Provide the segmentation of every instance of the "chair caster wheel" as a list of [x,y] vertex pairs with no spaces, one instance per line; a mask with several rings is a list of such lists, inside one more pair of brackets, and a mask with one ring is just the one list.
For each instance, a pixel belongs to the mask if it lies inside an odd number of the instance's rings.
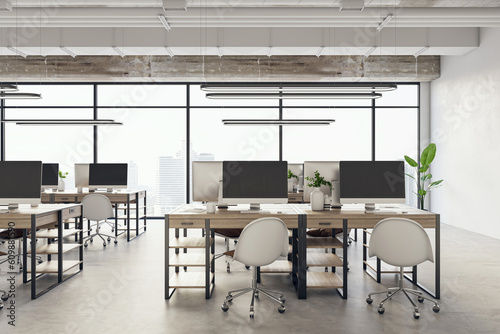
[[85,249],[88,245],[89,244],[84,244]]
[[254,295],[256,299],[259,299],[259,293],[257,292],[256,291]]
[[378,313],[380,314],[384,314],[385,310],[385,308],[381,307],[378,308]]
[[423,301],[424,303],[424,298],[423,297],[419,297],[417,298],[418,302],[422,303]]
[[419,319],[420,315],[419,312],[415,311],[413,314],[413,316],[415,319]]
[[7,301],[8,299],[8,295],[6,294],[7,295],[4,295],[0,298],[4,301]]
[[368,297],[366,300],[366,301],[368,304],[372,304],[373,301],[374,300]]
[[440,311],[440,306],[436,304],[436,305],[433,306],[433,310],[436,314],[437,313]]
[[115,239],[114,244],[117,244],[119,242],[116,240]]
[[245,265],[245,267],[248,271],[250,268],[250,266]]
[[110,242],[111,240],[110,236],[109,238],[108,236],[107,241]]
[[93,238],[90,238],[90,242],[93,242]]
[[282,296],[278,299],[283,303],[286,301],[286,300],[284,296]]
[[106,243],[105,241],[103,244],[103,245],[105,248],[107,244]]
[[4,304],[0,305],[0,310],[2,310],[4,306],[2,305]]
[[284,313],[286,309],[285,310],[285,306],[280,306],[278,309],[279,313]]
[[223,305],[222,303],[221,309],[225,312],[227,312],[229,308],[229,306],[228,305],[224,303]]
[[250,318],[252,318],[253,320],[254,316],[254,311],[250,311],[250,315],[249,313]]

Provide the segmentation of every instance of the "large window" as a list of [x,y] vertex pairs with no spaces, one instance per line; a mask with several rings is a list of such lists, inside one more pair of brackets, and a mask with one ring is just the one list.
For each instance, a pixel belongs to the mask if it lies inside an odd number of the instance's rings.
[[[5,149],[1,158],[7,160],[41,160],[48,163],[57,162],[63,171],[69,171],[66,187],[71,191],[74,187],[73,164],[81,162],[124,162],[129,164],[129,189],[147,189],[149,215],[159,217],[169,210],[190,200],[190,162],[198,160],[277,160],[281,158],[291,162],[322,160],[401,160],[405,154],[416,157],[418,149],[419,84],[400,84],[396,91],[386,93],[378,100],[236,100],[208,100],[198,84],[161,83],[149,84],[88,84],[77,84],[22,84],[22,91],[41,92],[42,100],[4,100],[2,110],[5,131],[0,134],[1,143]],[[328,126],[283,126],[280,131],[280,126],[227,126],[220,122],[224,119],[243,119],[262,118],[279,119],[280,115],[285,119],[328,118],[336,121]],[[96,116],[100,119],[112,119],[123,122],[123,126],[98,126],[95,134],[93,126],[22,126],[8,121],[18,119],[92,119]]]

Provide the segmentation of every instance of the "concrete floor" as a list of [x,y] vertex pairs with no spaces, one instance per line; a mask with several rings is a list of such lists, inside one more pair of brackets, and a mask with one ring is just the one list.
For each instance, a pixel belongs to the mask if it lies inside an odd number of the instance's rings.
[[[218,259],[216,265],[216,285],[212,298],[206,301],[203,290],[178,289],[170,300],[164,300],[163,247],[163,221],[150,219],[147,232],[128,244],[122,236],[118,244],[103,248],[102,243],[94,241],[84,252],[84,271],[36,300],[29,300],[29,285],[22,285],[22,275],[17,275],[16,301],[16,327],[8,326],[7,309],[0,311],[0,333],[132,333],[331,333],[500,333],[500,307],[496,301],[500,292],[500,260],[500,241],[446,225],[442,226],[442,287],[441,312],[434,314],[431,303],[420,304],[421,319],[414,320],[410,303],[401,295],[386,305],[386,312],[382,315],[377,314],[377,296],[372,306],[365,302],[366,294],[371,291],[379,291],[397,284],[395,274],[384,274],[382,286],[364,273],[361,266],[362,248],[361,240],[350,245],[349,300],[344,300],[333,290],[308,290],[308,300],[298,300],[287,275],[263,275],[262,282],[266,287],[283,291],[286,296],[286,313],[277,313],[277,305],[264,297],[257,301],[255,319],[248,317],[249,295],[235,300],[227,313],[221,311],[220,306],[228,290],[248,286],[250,282],[250,273],[240,264],[233,261],[231,274],[226,273],[224,259]],[[430,286],[433,282],[432,265],[425,265],[419,272],[419,278]],[[6,271],[0,271],[0,288],[8,286]],[[217,249],[223,249],[223,240],[217,237]]]

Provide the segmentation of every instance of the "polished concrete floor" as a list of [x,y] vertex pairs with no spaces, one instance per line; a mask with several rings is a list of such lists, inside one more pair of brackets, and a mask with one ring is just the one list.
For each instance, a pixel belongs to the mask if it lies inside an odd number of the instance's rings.
[[[256,314],[254,320],[248,317],[249,295],[235,300],[227,314],[219,309],[227,290],[250,285],[250,273],[240,264],[233,262],[231,274],[226,273],[224,259],[218,259],[216,265],[216,285],[212,298],[205,300],[203,290],[178,289],[169,301],[164,299],[163,248],[163,221],[150,219],[146,234],[128,243],[121,236],[119,244],[103,248],[102,243],[96,241],[84,250],[84,271],[36,300],[29,300],[29,285],[23,285],[21,275],[17,275],[15,306],[16,327],[8,326],[7,309],[0,311],[0,333],[206,333],[434,333],[500,333],[500,307],[498,301],[500,293],[500,241],[446,225],[442,226],[442,285],[441,312],[434,314],[431,303],[426,302],[420,305],[420,320],[413,319],[411,306],[403,295],[386,304],[386,312],[382,316],[377,313],[377,298],[372,306],[365,302],[367,292],[382,290],[397,283],[395,274],[385,274],[381,286],[361,270],[362,248],[361,240],[350,245],[349,300],[343,300],[334,290],[309,290],[307,300],[298,300],[287,275],[263,275],[262,283],[265,287],[282,290],[286,295],[286,313],[278,313],[276,305],[264,296],[256,302]],[[425,265],[419,272],[419,278],[428,285],[433,285],[432,265]],[[2,267],[0,273],[0,289],[7,286],[8,276]],[[223,248],[223,240],[217,237],[217,249]]]

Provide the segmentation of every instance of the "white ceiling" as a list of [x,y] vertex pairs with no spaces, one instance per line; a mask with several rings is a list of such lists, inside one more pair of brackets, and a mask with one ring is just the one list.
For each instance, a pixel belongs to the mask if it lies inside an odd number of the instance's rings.
[[[165,12],[159,0],[132,1],[128,0],[88,1],[76,0],[41,0],[42,8],[39,0],[18,0],[13,2],[14,10],[0,12],[0,55],[12,55],[19,51],[27,55],[69,55],[61,46],[77,55],[117,55],[117,49],[127,55],[154,55],[161,54],[188,55],[296,55],[366,55],[370,50],[372,55],[414,55],[424,49],[423,55],[462,55],[479,46],[479,27],[500,27],[500,1],[378,0],[365,0],[366,8],[361,12],[339,12],[339,1],[331,0],[188,0],[186,12]],[[380,32],[376,29],[388,15],[394,16]],[[167,31],[160,21],[158,14],[165,17],[171,29]]]

